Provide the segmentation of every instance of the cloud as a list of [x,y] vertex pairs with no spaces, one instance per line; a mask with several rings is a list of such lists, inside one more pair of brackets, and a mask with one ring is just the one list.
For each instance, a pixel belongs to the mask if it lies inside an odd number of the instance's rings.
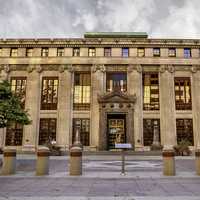
[[163,1],[159,0],[81,0],[47,0],[0,0],[0,38],[17,37],[15,38],[28,37],[82,37],[83,33],[87,31],[145,31],[152,37],[163,38],[168,37],[191,38],[195,38],[199,37],[200,27],[200,20],[199,16],[200,4],[199,0],[167,0]]

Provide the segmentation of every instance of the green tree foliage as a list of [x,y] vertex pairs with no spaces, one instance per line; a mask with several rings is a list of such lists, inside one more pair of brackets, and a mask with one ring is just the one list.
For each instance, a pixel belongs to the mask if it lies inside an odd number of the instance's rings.
[[0,128],[3,128],[8,126],[8,123],[16,122],[23,125],[26,125],[31,123],[29,116],[27,111],[23,109],[21,104],[20,97],[12,93],[11,88],[11,87],[8,81],[3,81],[1,82],[0,83]]

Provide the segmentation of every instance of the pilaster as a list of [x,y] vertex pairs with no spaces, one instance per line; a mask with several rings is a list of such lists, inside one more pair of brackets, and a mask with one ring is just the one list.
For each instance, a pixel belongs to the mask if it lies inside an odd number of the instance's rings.
[[100,115],[98,99],[98,94],[102,93],[103,91],[103,82],[105,67],[102,65],[95,65],[92,67],[91,82],[91,91],[92,89],[91,96],[91,110],[90,125],[91,123],[90,144],[91,148],[95,148],[96,149],[100,147],[98,147],[99,141],[99,120]]
[[174,82],[174,67],[172,66],[167,65],[164,65],[160,66],[159,80],[160,102],[160,120],[161,138],[161,142],[165,149],[172,149],[173,146],[176,145],[176,129],[175,108],[175,103]]
[[34,151],[37,146],[38,142],[39,128],[39,119],[40,99],[40,90],[41,86],[40,82],[41,82],[40,78],[41,66],[39,65],[29,65],[28,69],[27,69],[29,73],[27,76],[26,96],[26,98],[25,109],[29,111],[28,112],[32,121],[33,122],[29,125],[24,126],[23,143],[23,151]]
[[143,144],[143,125],[142,106],[142,101],[143,103],[142,96],[142,69],[141,65],[130,65],[128,69],[128,91],[130,95],[136,95],[136,102],[134,106],[134,114],[133,112],[134,118],[134,131],[132,134],[134,135],[135,149],[137,151],[142,150]]
[[69,149],[70,141],[70,128],[72,123],[71,120],[72,120],[71,117],[72,108],[71,104],[72,96],[72,74],[70,70],[71,68],[71,66],[67,66],[62,65],[59,70],[60,71],[59,78],[58,98],[58,110],[57,129],[57,145],[63,148],[61,149],[64,151]]
[[193,69],[196,69],[192,71],[192,89],[191,87],[192,95],[192,107],[193,123],[193,127],[194,141],[194,145],[199,148],[200,146],[200,112],[200,94],[199,90],[200,86],[200,72],[199,68],[196,67],[198,66],[193,66]]

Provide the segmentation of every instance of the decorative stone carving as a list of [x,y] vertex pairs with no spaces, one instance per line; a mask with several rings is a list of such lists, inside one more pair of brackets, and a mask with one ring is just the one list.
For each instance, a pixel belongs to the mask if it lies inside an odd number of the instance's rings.
[[161,65],[159,69],[160,74],[161,73],[164,73],[166,70],[165,65]]
[[58,69],[60,73],[63,73],[65,70],[65,66],[64,65],[60,65]]
[[1,71],[0,76],[0,80],[8,80],[8,74],[10,70],[10,69],[9,65],[4,65],[2,70]]
[[127,69],[128,74],[129,73],[133,72],[134,68],[134,65],[129,65]]
[[197,66],[192,66],[191,68],[191,72],[194,73],[196,73],[198,69]]
[[28,65],[27,70],[28,73],[31,73],[34,69],[34,65]]
[[136,68],[136,69],[138,73],[142,73],[142,66],[141,65],[137,65]]
[[42,72],[42,68],[41,65],[36,65],[36,67],[35,68],[38,73],[41,73]]
[[65,70],[66,68],[69,72],[73,73],[75,71],[72,65],[66,65],[66,67]]
[[173,73],[175,70],[174,66],[170,65],[168,65],[167,68],[168,72]]
[[104,73],[106,70],[106,69],[104,65],[96,64],[98,65],[93,65],[91,71],[94,73],[98,71],[98,70]]

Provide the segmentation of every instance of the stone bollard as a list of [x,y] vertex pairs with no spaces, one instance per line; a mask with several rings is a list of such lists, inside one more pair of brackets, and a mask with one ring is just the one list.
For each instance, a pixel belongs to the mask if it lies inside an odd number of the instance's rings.
[[3,164],[2,168],[1,175],[8,175],[15,174],[16,172],[16,149],[12,147],[6,147],[5,149],[4,147],[3,160]]
[[48,175],[49,173],[49,155],[50,153],[49,148],[45,147],[39,147],[37,151],[37,156],[36,171],[36,175],[39,176],[44,175]]
[[200,148],[198,148],[197,150],[196,148],[195,155],[195,160],[196,174],[199,175],[200,175]]
[[164,149],[162,154],[163,156],[163,175],[168,176],[174,176],[175,174],[175,154],[173,149]]
[[82,148],[79,146],[73,146],[70,150],[70,175],[73,176],[77,176],[82,175]]

